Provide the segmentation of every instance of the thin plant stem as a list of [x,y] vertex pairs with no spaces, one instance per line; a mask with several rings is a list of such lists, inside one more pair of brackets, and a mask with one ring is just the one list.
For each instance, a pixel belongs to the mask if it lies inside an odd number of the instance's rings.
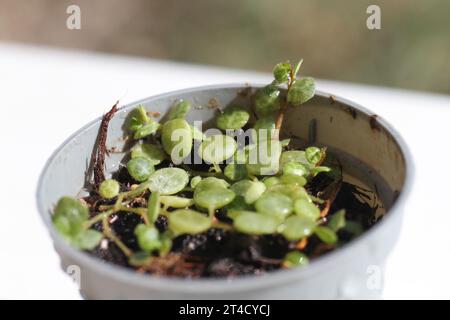
[[145,216],[147,212],[147,209],[145,208],[134,208],[122,205],[118,205],[120,206],[117,206],[118,211],[124,211],[133,213],[137,214],[141,216]]
[[233,226],[229,224],[218,221],[220,220],[214,219],[213,222],[212,227],[222,229],[228,231],[233,229]]
[[213,222],[215,218],[215,208],[211,207],[209,209],[208,207],[208,212],[209,216]]
[[213,167],[216,172],[216,173],[221,174],[222,172],[222,171],[219,165],[215,163],[212,163]]
[[87,221],[86,220],[85,227],[87,229],[88,229],[93,225],[98,222],[99,222],[115,213],[116,212],[112,209],[109,210],[101,213],[100,213],[95,216]]
[[[278,140],[279,138],[279,133],[281,129],[284,118],[285,109],[288,107],[287,98],[284,98],[282,102],[279,113],[278,114],[275,125],[275,136],[274,138]],[[289,74],[289,81],[287,86],[287,90],[286,92],[288,93],[295,81],[295,78],[294,71],[291,67]]]
[[119,197],[120,198],[124,199],[123,200],[137,197],[138,196],[145,192],[149,187],[150,184],[149,181],[146,181],[137,186],[137,188],[120,194]]

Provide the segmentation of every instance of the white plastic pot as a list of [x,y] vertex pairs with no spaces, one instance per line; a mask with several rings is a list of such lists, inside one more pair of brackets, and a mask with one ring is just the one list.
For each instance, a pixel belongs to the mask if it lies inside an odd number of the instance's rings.
[[[387,123],[364,108],[347,100],[331,96],[327,93],[317,92],[314,98],[299,108],[290,108],[283,124],[285,136],[295,136],[315,144],[328,146],[330,151],[340,159],[349,178],[371,188],[375,186],[387,212],[382,220],[359,237],[348,244],[312,261],[307,267],[295,269],[274,271],[261,276],[238,277],[232,280],[220,279],[177,279],[138,274],[130,270],[103,261],[69,246],[53,227],[51,221],[51,213],[57,200],[64,195],[79,196],[87,179],[86,172],[99,129],[100,118],[82,128],[63,143],[48,160],[39,181],[37,197],[38,209],[53,240],[55,249],[60,256],[63,269],[79,270],[80,290],[84,297],[92,299],[324,299],[347,298],[376,298],[380,296],[384,263],[396,240],[400,231],[403,209],[412,184],[413,174],[412,160],[407,147],[397,132]],[[221,85],[195,88],[173,92],[145,99],[121,108],[110,123],[107,146],[115,146],[120,150],[124,143],[123,123],[128,112],[141,103],[149,111],[158,111],[164,114],[177,98],[188,99],[195,105],[206,106],[201,109],[192,109],[188,116],[188,121],[200,120],[207,121],[213,118],[214,110],[207,107],[213,102],[223,107],[232,103],[250,105],[250,88],[246,85]],[[114,172],[124,154],[113,154],[107,161],[107,172]]]

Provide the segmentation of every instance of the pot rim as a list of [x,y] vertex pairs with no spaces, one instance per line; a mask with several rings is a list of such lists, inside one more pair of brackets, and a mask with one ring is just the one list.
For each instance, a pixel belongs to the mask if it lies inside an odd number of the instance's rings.
[[[117,279],[139,287],[152,288],[167,292],[200,293],[224,293],[260,289],[288,283],[294,280],[306,279],[333,266],[335,261],[341,261],[352,252],[354,248],[377,236],[387,224],[396,217],[392,216],[401,214],[398,209],[404,204],[411,191],[414,178],[414,166],[410,150],[401,135],[383,118],[378,117],[377,121],[391,136],[400,149],[405,162],[406,170],[405,179],[402,190],[385,217],[371,228],[347,244],[313,260],[306,267],[272,271],[262,275],[256,275],[242,276],[231,279],[195,279],[175,278],[140,274],[115,264],[103,261],[82,251],[77,250],[68,244],[56,231],[51,224],[50,213],[44,209],[42,200],[43,194],[43,183],[51,164],[65,146],[76,137],[101,121],[102,117],[98,117],[78,130],[69,137],[55,150],[47,161],[40,175],[38,182],[36,196],[38,211],[55,244],[74,261],[99,271],[105,276]],[[204,90],[242,88],[261,88],[264,84],[232,83],[193,87],[160,94],[135,101],[121,107],[118,112],[124,111],[140,103],[167,98],[190,92],[195,92]],[[347,99],[317,90],[315,95],[325,98],[331,98],[337,102],[350,106],[369,117],[375,114],[362,106]]]

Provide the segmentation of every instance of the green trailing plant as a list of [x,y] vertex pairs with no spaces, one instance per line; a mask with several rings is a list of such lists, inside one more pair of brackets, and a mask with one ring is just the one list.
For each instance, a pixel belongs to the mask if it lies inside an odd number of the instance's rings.
[[[104,237],[116,244],[128,259],[131,266],[140,267],[151,264],[153,260],[163,258],[170,253],[173,240],[180,235],[196,235],[212,229],[219,229],[251,236],[268,235],[278,235],[284,237],[293,247],[280,262],[280,266],[288,268],[307,265],[309,259],[300,244],[315,236],[326,245],[336,245],[339,241],[337,233],[346,226],[345,210],[341,210],[327,219],[329,206],[328,199],[321,199],[310,194],[305,187],[319,173],[327,174],[332,169],[324,164],[327,157],[325,148],[311,146],[303,150],[292,150],[289,139],[279,140],[279,134],[285,114],[289,108],[297,108],[315,96],[315,83],[312,78],[298,76],[302,61],[294,65],[284,62],[277,64],[273,70],[274,80],[268,85],[256,91],[253,106],[231,106],[218,113],[216,120],[217,127],[224,133],[207,136],[187,122],[186,117],[191,107],[189,101],[178,101],[167,114],[163,123],[159,123],[149,115],[142,105],[130,112],[126,124],[130,137],[136,140],[136,144],[130,151],[130,160],[124,165],[133,183],[127,188],[117,180],[111,179],[105,180],[98,186],[97,193],[104,204],[89,207],[82,201],[69,197],[59,199],[54,211],[53,224],[62,236],[74,247],[84,250],[94,249]],[[110,217],[128,213],[138,215],[142,222],[137,225],[134,231],[140,251],[133,251],[116,235],[110,225]],[[193,152],[194,140],[199,140],[199,146],[196,152],[210,167],[209,172],[199,172],[179,162]],[[234,137],[225,134],[225,130],[237,130],[250,125],[253,129],[253,142],[240,149]],[[269,164],[250,160],[252,149],[267,145]],[[162,232],[155,226],[161,215],[169,221],[167,230]],[[225,213],[225,219],[217,217],[218,209]],[[252,108],[257,118],[252,120]],[[261,174],[265,168],[271,174]],[[231,159],[225,166],[223,161]],[[160,166],[171,161],[170,165]]]

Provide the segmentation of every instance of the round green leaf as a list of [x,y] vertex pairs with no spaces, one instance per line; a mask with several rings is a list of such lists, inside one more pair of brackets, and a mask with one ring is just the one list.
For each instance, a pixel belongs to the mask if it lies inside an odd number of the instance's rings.
[[314,231],[315,234],[319,239],[328,244],[334,244],[337,242],[338,238],[335,232],[331,229],[327,227],[323,226],[317,226]]
[[148,177],[149,188],[151,192],[158,192],[162,195],[171,195],[179,192],[185,188],[189,182],[189,175],[185,170],[178,168],[172,167],[174,168],[163,168],[156,171]]
[[113,179],[107,179],[100,184],[99,189],[99,193],[103,198],[107,199],[111,199],[115,197],[119,194],[120,188],[119,182]]
[[237,145],[235,140],[231,137],[226,135],[214,135],[207,138],[203,141],[199,147],[198,152],[199,156],[206,161],[210,163],[219,164],[227,159],[232,157],[237,149]]
[[152,163],[146,158],[140,157],[132,159],[127,163],[127,169],[131,177],[135,180],[139,182],[141,182],[146,181],[149,177],[154,171],[154,167]]
[[144,125],[148,123],[150,119],[147,115],[146,111],[143,106],[138,106],[129,113],[127,117],[126,124],[126,128],[131,131],[135,132]]
[[212,188],[208,189],[204,189],[198,192],[194,192],[194,200],[195,204],[203,208],[210,209],[215,209],[222,208],[234,200],[235,194],[232,190],[223,188]]
[[163,147],[167,154],[169,154],[172,160],[175,164],[179,164],[184,158],[190,154],[193,144],[193,138],[192,129],[186,120],[182,119],[174,119],[168,121],[163,125],[161,135],[161,139]]
[[86,230],[84,230],[77,234],[77,235],[73,240],[72,244],[76,247],[83,250],[91,250],[93,249],[99,244],[103,237],[103,233],[90,229]]
[[161,246],[161,242],[159,238],[159,234],[158,230],[153,226],[148,226],[143,224],[139,224],[135,229],[135,235],[136,235],[139,247],[144,251],[149,253],[155,250],[158,250]]
[[279,177],[274,177],[274,176],[272,177],[268,177],[262,180],[262,182],[267,186],[265,187],[269,188],[277,184],[281,183],[281,179],[280,181]]
[[134,139],[141,139],[150,135],[154,133],[159,129],[160,125],[160,124],[155,121],[151,119],[148,120],[150,121],[146,124],[140,127],[136,130],[134,135]]
[[287,99],[288,103],[293,104],[291,105],[297,106],[304,103],[314,97],[315,93],[315,82],[313,78],[309,77],[304,77],[294,82],[287,94]]
[[306,185],[307,181],[304,177],[296,175],[288,174],[283,174],[280,179],[283,184],[290,184],[297,185],[302,187],[302,186]]
[[274,77],[276,81],[280,83],[284,83],[288,81],[290,77],[291,65],[288,60],[284,62],[280,63],[279,63],[274,67],[273,72]]
[[280,165],[282,168],[286,164],[292,162],[297,162],[303,165],[307,168],[310,168],[311,165],[306,158],[305,151],[297,150],[292,150],[288,151],[285,151],[281,153],[280,160]]
[[248,121],[250,117],[249,112],[245,108],[237,106],[233,106],[225,109],[224,112],[219,115],[216,120],[218,128],[225,130],[230,129],[235,130],[240,129],[245,126]]
[[305,167],[305,166],[300,163],[296,162],[290,162],[283,165],[283,174],[290,175],[305,176],[308,174],[308,170]]
[[320,216],[320,210],[316,205],[309,201],[305,199],[299,199],[295,201],[294,208],[295,212],[298,216],[306,218],[314,221],[318,219]]
[[272,216],[259,213],[251,212],[244,212],[239,214],[234,218],[233,223],[234,227],[240,232],[248,234],[256,235],[265,234],[270,234],[275,233],[277,228],[279,224],[279,220]]
[[262,117],[273,114],[280,109],[280,105],[281,99],[280,91],[276,86],[272,85],[268,85],[258,90],[255,95],[255,111],[258,117]]
[[202,179],[202,177],[200,176],[196,176],[192,178],[190,184],[191,188],[195,189],[198,184]]
[[293,211],[293,203],[291,199],[287,196],[281,193],[265,192],[255,203],[255,207],[257,211],[266,214],[273,215],[283,220]]
[[309,263],[309,259],[308,258],[305,254],[298,251],[292,251],[287,253],[284,259],[283,264],[285,266],[289,268],[292,267],[298,267],[307,265]]
[[83,227],[83,223],[87,220],[89,215],[89,211],[87,207],[78,200],[71,197],[62,197],[58,202],[56,206],[52,220],[55,227],[59,232],[67,238],[71,238],[80,233]]
[[131,152],[131,157],[132,159],[140,157],[147,158],[153,165],[157,165],[161,163],[166,157],[165,153],[160,146],[153,144],[144,143],[144,144],[136,146]]
[[235,194],[242,196],[245,200],[247,204],[251,204],[257,200],[264,192],[266,188],[265,184],[259,181],[243,180],[240,181],[232,185],[231,189],[233,190]]
[[296,241],[303,238],[307,237],[311,235],[316,225],[313,220],[297,216],[298,215],[294,215],[287,218],[284,224],[284,229],[282,230],[282,234],[287,240],[292,241]]
[[192,210],[185,209],[181,209],[173,212],[169,214],[168,218],[169,222],[169,229],[177,235],[182,234],[194,234],[201,233],[209,229],[211,225],[211,220],[206,216],[196,211]]
[[160,200],[163,205],[168,207],[175,208],[186,208],[191,206],[194,204],[194,200],[190,198],[186,198],[177,196],[161,196]]
[[179,119],[184,119],[189,111],[191,107],[191,105],[188,101],[184,100],[180,100],[171,108],[167,117],[168,120]]
[[225,189],[229,187],[229,183],[222,179],[221,179],[214,177],[208,177],[203,179],[197,184],[195,188],[195,192],[200,192],[200,191],[209,189],[214,188],[225,188]]
[[305,156],[308,162],[315,165],[316,164],[321,160],[322,156],[322,150],[316,147],[309,147],[305,149]]
[[247,179],[243,180],[242,180],[235,183],[231,186],[231,189],[238,195],[244,196],[245,194],[252,184],[252,181]]
[[267,190],[270,192],[274,192],[281,193],[289,197],[293,200],[300,199],[304,199],[309,197],[305,189],[297,184],[284,184],[280,183],[272,186]]

